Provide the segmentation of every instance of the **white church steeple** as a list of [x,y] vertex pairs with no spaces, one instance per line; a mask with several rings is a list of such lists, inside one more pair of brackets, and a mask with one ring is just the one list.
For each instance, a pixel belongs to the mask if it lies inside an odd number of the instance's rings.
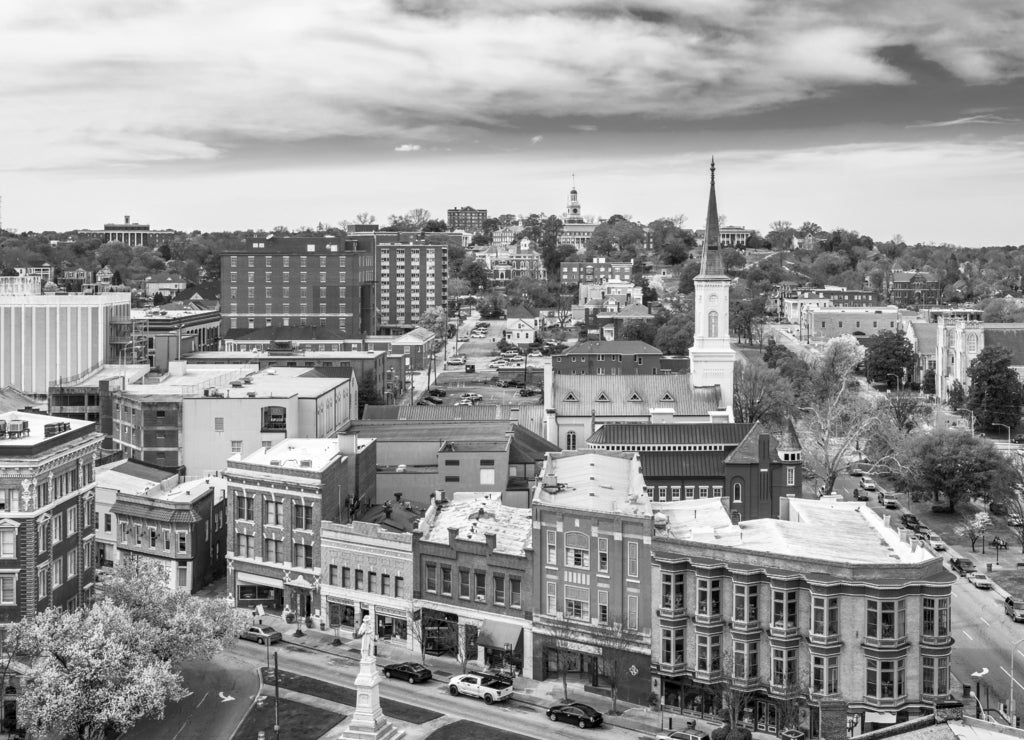
[[695,388],[719,385],[724,408],[732,407],[733,389],[733,377],[735,354],[730,345],[729,322],[729,288],[731,281],[726,274],[722,263],[719,232],[719,224],[715,186],[715,165],[712,157],[711,168],[711,181],[704,244],[702,251],[700,273],[694,278],[695,296],[695,320],[694,343],[689,352],[692,384]]

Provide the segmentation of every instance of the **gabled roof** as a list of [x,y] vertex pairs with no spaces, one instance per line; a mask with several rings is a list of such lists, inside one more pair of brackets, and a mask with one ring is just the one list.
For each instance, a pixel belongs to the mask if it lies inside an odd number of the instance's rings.
[[760,462],[759,445],[761,435],[769,433],[769,456],[772,461],[781,461],[778,451],[778,444],[775,438],[762,423],[756,421],[739,445],[727,456],[725,462],[739,464],[755,464]]
[[910,282],[916,280],[920,282],[935,282],[937,279],[935,275],[929,273],[916,271],[892,271],[892,282]]
[[[553,394],[549,402],[559,416],[588,416],[594,413],[603,416],[629,416],[648,417],[652,408],[671,408],[677,416],[704,416],[721,408],[720,390],[717,386],[692,388],[690,374],[630,375],[582,375],[554,374],[553,379]],[[607,394],[609,402],[598,403],[594,400],[602,390]],[[661,401],[667,394],[675,400],[670,403]]]
[[1024,328],[985,328],[983,332],[985,348],[995,346],[1010,350],[1010,365],[1017,367],[1024,366]]
[[612,341],[590,341],[580,342],[561,353],[563,355],[601,354],[645,354],[663,355],[662,351],[656,347],[638,340],[614,340]]
[[47,406],[45,401],[39,402],[24,394],[11,386],[9,386],[0,390],[0,413],[11,411],[19,411],[28,408],[33,408],[42,410],[46,410]]
[[175,301],[195,300],[198,299],[210,301],[217,301],[219,298],[219,285],[211,282],[207,282],[188,286],[177,293],[174,297]]
[[534,319],[539,316],[539,312],[532,308],[523,304],[511,306],[506,310],[506,317],[509,319]]
[[228,331],[227,338],[243,341],[304,341],[315,340],[340,342],[346,339],[345,335],[337,330],[316,326],[291,326],[287,327],[268,327],[251,330],[247,328]]
[[686,424],[656,424],[640,423],[606,424],[592,434],[587,441],[589,446],[598,447],[613,445],[717,445],[734,446],[739,445],[755,425],[746,423],[708,423]]

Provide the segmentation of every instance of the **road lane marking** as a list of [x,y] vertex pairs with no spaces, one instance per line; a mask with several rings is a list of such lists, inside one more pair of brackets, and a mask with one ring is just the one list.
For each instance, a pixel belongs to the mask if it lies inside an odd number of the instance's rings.
[[979,616],[980,621],[989,626],[991,626],[989,622],[982,617]]
[[[1020,688],[1024,690],[1024,686],[1015,676],[1013,679],[1013,683]],[[1000,665],[1000,669],[1009,677],[1011,673],[1004,667]],[[1016,706],[1016,701],[1015,704]]]
[[209,692],[206,692],[202,698],[198,703],[196,706],[197,708],[202,705],[202,704],[209,695]]
[[969,639],[973,641],[974,639],[966,630],[962,630],[963,634]]
[[186,721],[181,727],[175,734],[172,738],[172,740],[177,740],[178,736],[182,733],[187,726],[188,725],[188,721],[186,719]]

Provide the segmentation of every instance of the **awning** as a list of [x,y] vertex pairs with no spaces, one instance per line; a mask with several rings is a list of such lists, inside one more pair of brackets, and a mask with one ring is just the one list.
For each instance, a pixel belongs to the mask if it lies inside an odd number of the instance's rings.
[[477,639],[478,645],[504,650],[507,644],[514,650],[520,640],[522,629],[521,625],[490,620],[484,620],[478,632]]
[[892,724],[896,723],[897,717],[896,713],[886,712],[882,712],[866,711],[864,716],[865,722],[869,722],[877,724]]
[[247,573],[236,570],[236,581],[240,583],[246,583],[256,585],[263,585],[281,589],[283,585],[281,580],[265,576]]

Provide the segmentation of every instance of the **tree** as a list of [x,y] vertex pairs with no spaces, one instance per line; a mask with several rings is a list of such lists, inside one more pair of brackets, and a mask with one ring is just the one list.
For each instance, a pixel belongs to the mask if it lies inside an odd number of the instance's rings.
[[965,407],[966,401],[966,392],[959,380],[954,380],[950,386],[947,399],[949,404],[954,411],[958,411]]
[[100,740],[109,733],[122,734],[144,717],[162,719],[166,702],[183,699],[187,694],[180,676],[169,661],[158,657],[160,638],[149,620],[136,618],[129,609],[104,600],[68,613],[50,609],[10,627],[17,635],[27,668],[22,676],[23,689],[18,699],[18,723],[34,734],[72,735],[82,740]]
[[598,664],[598,671],[608,684],[612,701],[612,714],[618,714],[617,703],[618,690],[636,656],[636,649],[646,641],[649,645],[650,638],[635,630],[631,630],[616,622],[611,628],[602,630],[599,638],[602,648]]
[[751,423],[761,421],[773,427],[777,427],[784,423],[795,405],[795,395],[791,385],[778,370],[770,368],[760,359],[755,358],[748,361],[739,361],[735,362],[733,405],[736,421],[740,423]]
[[950,512],[954,511],[959,502],[979,497],[988,499],[1003,500],[1010,496],[1018,479],[1016,472],[1007,460],[987,438],[975,436],[970,432],[953,429],[939,429],[910,435],[899,452],[905,462],[906,470],[901,477],[908,488],[927,493],[936,504],[945,499]]
[[971,378],[971,385],[967,397],[966,407],[973,412],[980,427],[986,429],[996,425],[1007,425],[1012,429],[1016,427],[1020,419],[1021,406],[1024,401],[1024,389],[1017,373],[1011,365],[1012,354],[1009,349],[999,346],[987,346],[971,362],[966,374]]
[[686,262],[681,269],[678,288],[679,292],[685,294],[692,294],[694,291],[694,278],[699,274],[701,267],[700,262],[695,259]]
[[429,219],[421,224],[420,228],[421,232],[448,232],[448,227],[446,221],[439,219]]
[[954,528],[954,532],[957,536],[966,537],[970,540],[972,548],[972,552],[976,552],[975,547],[977,540],[982,537],[992,526],[991,518],[987,512],[977,512],[972,515],[965,514],[961,515],[961,522]]
[[448,283],[448,294],[450,299],[454,300],[471,294],[473,289],[469,282],[463,278],[459,277],[451,277]]
[[925,395],[934,395],[936,391],[936,387],[935,383],[936,377],[935,369],[926,370],[922,379],[921,390]]
[[148,623],[154,630],[154,649],[159,659],[169,661],[174,665],[191,660],[209,660],[242,631],[248,622],[245,615],[234,607],[229,599],[205,599],[169,587],[169,574],[165,567],[157,561],[134,557],[122,557],[110,575],[102,581],[102,596],[114,606],[125,609],[136,621]]
[[904,443],[909,435],[919,428],[929,413],[928,407],[914,394],[887,394],[880,397],[876,405],[876,422],[866,430],[863,450],[873,462],[876,469],[885,470],[898,477],[904,474],[907,468],[900,454]]
[[360,417],[362,414],[363,408],[367,405],[378,405],[382,403],[382,399],[376,382],[376,378],[372,370],[367,370],[363,374],[358,383],[358,404]]
[[434,334],[436,339],[443,340],[447,338],[447,318],[443,309],[439,307],[430,307],[423,311],[416,320],[416,325],[426,329]]
[[376,216],[368,212],[361,212],[355,215],[355,223],[362,225],[368,225],[376,223]]
[[588,253],[597,256],[610,256],[625,250],[635,252],[643,243],[645,234],[642,226],[620,217],[618,219],[614,216],[595,228],[588,244]]
[[903,380],[909,376],[913,368],[915,357],[913,346],[902,331],[893,332],[886,330],[874,336],[868,345],[865,357],[865,365],[866,375],[869,382],[884,382],[893,388],[899,389]]
[[468,259],[463,264],[459,277],[466,281],[474,293],[487,289],[490,283],[487,269],[484,263],[479,260],[475,260],[469,261]]
[[665,354],[674,355],[686,354],[694,340],[694,329],[695,311],[693,297],[689,296],[681,305],[678,312],[671,316],[657,331],[654,338],[654,345]]
[[789,221],[779,220],[769,224],[769,231],[765,236],[766,241],[768,241],[773,251],[789,250],[796,232]]
[[734,276],[740,273],[746,265],[746,257],[739,250],[731,248],[721,249],[721,258],[723,267],[727,274]]

